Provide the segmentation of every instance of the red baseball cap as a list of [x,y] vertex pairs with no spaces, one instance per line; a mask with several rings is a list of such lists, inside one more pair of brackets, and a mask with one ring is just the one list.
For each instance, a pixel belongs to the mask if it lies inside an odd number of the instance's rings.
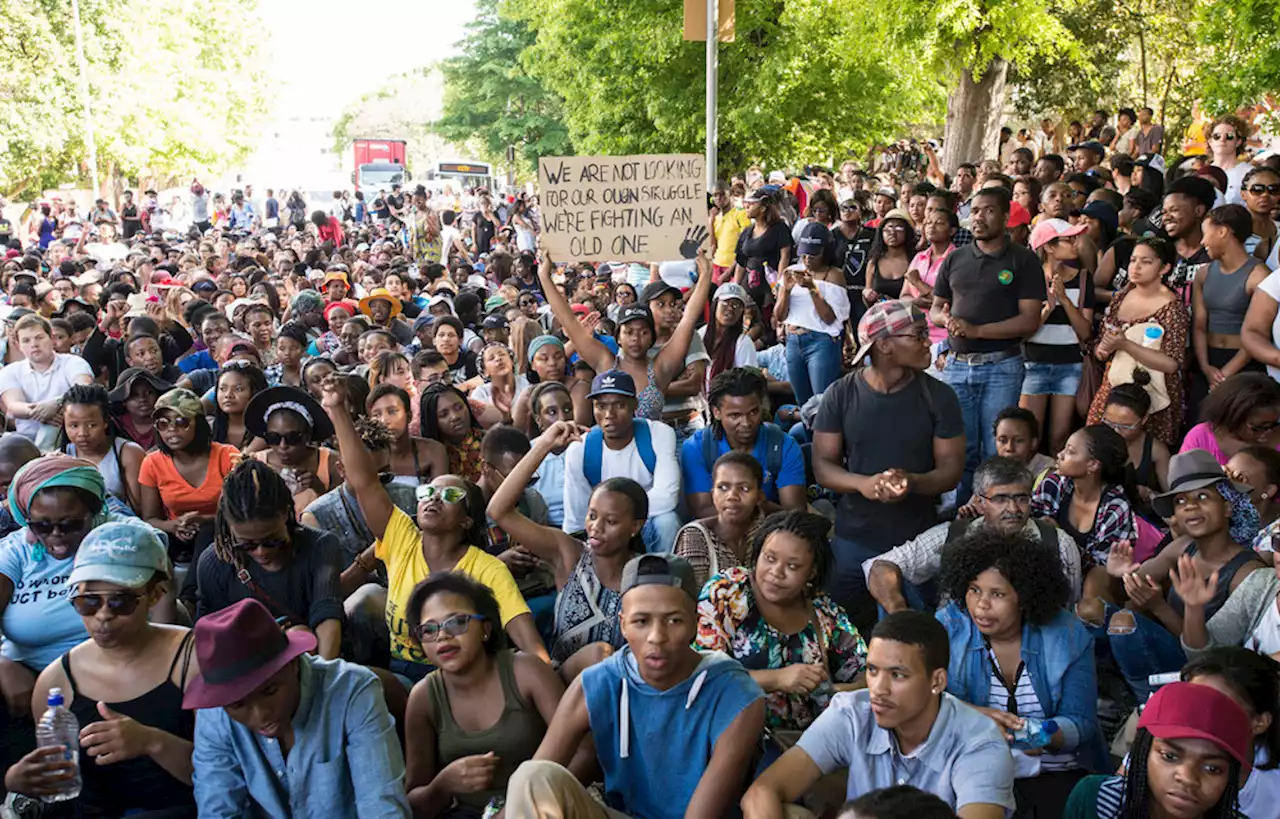
[[1138,723],[1138,728],[1145,728],[1154,737],[1171,740],[1185,738],[1203,739],[1216,745],[1240,763],[1245,772],[1251,770],[1254,758],[1253,735],[1249,718],[1237,703],[1225,694],[1212,687],[1182,682],[1176,682],[1160,688],[1148,701]]
[[1007,223],[1007,228],[1012,228],[1031,224],[1032,218],[1028,210],[1016,201],[1010,203],[1010,214]]

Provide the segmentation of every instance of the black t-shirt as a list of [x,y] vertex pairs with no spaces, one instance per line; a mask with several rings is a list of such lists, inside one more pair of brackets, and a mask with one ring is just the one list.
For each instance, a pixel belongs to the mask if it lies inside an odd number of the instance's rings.
[[866,283],[863,268],[874,241],[875,231],[862,226],[852,239],[846,237],[842,231],[834,228],[831,232],[834,246],[835,264],[844,271],[847,288],[864,287]]
[[141,230],[141,220],[138,207],[135,203],[123,206],[121,211],[122,227],[122,238],[129,239]]
[[390,211],[387,204],[387,200],[382,197],[376,197],[372,204],[372,208],[377,217],[381,219],[385,219],[390,217]]
[[12,226],[10,221],[2,216],[0,216],[0,250],[3,250],[4,248],[12,238]]
[[402,212],[404,207],[404,196],[400,194],[392,194],[387,197],[387,202],[389,214],[393,216],[395,215],[389,211],[393,208],[396,213]]
[[499,226],[495,217],[487,217],[482,213],[478,213],[474,218],[476,248],[478,253],[490,253],[493,239]]
[[[868,386],[859,368],[831,385],[823,396],[814,425],[815,432],[842,434],[848,472],[869,476],[895,467],[915,474],[934,470],[933,439],[949,439],[964,435],[964,421],[956,394],[950,386],[921,372],[902,389],[885,395]],[[934,496],[911,494],[898,503],[882,503],[855,493],[842,496],[836,520],[836,534],[886,551],[911,539],[937,522]]]
[[753,225],[742,231],[739,237],[736,252],[736,261],[747,271],[746,286],[748,293],[758,306],[763,306],[770,288],[766,273],[766,267],[778,272],[782,250],[793,246],[794,242],[789,227],[781,221],[770,224],[763,234],[756,236]]
[[452,384],[457,384],[480,375],[477,359],[475,353],[468,349],[460,349],[457,360],[453,365],[449,365],[449,372]]
[[1209,263],[1211,259],[1206,248],[1200,247],[1189,258],[1178,255],[1177,260],[1165,278],[1163,282],[1181,298],[1185,304],[1190,304],[1190,295],[1193,281],[1197,270],[1201,265]]
[[[1013,318],[1019,314],[1019,300],[1033,300],[1044,301],[1047,295],[1041,262],[1033,252],[1007,239],[998,255],[988,255],[982,252],[976,243],[958,249],[947,256],[939,267],[934,291],[938,297],[949,301],[951,316],[979,325],[991,324]],[[977,339],[951,337],[950,348],[959,353],[978,353],[1001,352],[1018,346],[1023,339]]]
[[285,569],[269,573],[246,555],[242,560],[256,587],[256,591],[239,580],[235,568],[219,559],[213,548],[206,548],[199,557],[196,571],[199,595],[197,618],[225,608],[241,600],[253,597],[263,603],[275,617],[287,616],[297,624],[306,625],[313,630],[319,623],[332,619],[342,620],[344,615],[339,579],[345,563],[339,543],[334,535],[299,525],[293,539],[294,559]]

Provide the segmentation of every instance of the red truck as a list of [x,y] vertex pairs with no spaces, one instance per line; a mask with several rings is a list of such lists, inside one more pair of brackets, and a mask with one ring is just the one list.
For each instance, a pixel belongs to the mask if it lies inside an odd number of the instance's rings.
[[353,167],[351,178],[356,190],[365,192],[366,198],[374,196],[381,190],[390,191],[393,184],[405,185],[411,178],[406,165],[406,141],[399,139],[359,139],[353,139]]

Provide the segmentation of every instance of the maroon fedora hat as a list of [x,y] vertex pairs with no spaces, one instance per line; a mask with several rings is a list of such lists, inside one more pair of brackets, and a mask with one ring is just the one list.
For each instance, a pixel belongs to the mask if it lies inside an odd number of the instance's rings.
[[200,671],[188,684],[183,700],[184,709],[218,708],[243,700],[295,658],[316,648],[317,640],[313,634],[303,631],[283,632],[264,605],[255,599],[244,599],[227,608],[201,618],[194,626],[195,651]]

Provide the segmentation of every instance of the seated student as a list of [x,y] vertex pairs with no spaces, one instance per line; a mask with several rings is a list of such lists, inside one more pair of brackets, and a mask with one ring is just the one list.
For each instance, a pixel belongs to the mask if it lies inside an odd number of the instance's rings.
[[1132,491],[1127,483],[1128,449],[1122,437],[1108,426],[1096,423],[1074,432],[1058,455],[1056,468],[1040,481],[1032,498],[1032,514],[1054,522],[1073,539],[1079,548],[1085,572],[1094,567],[1104,565],[1113,546],[1122,541],[1131,542],[1137,537],[1129,495]]
[[1151,406],[1151,395],[1143,388],[1135,384],[1120,384],[1111,389],[1106,402],[1101,422],[1116,431],[1125,441],[1129,455],[1128,466],[1132,482],[1147,507],[1152,495],[1163,491],[1167,485],[1170,451],[1164,443],[1145,430]]
[[763,473],[761,463],[747,452],[729,451],[718,458],[712,471],[711,495],[716,515],[688,523],[679,530],[672,552],[686,558],[694,568],[696,581],[703,585],[712,577],[731,568],[747,566],[750,553],[750,542],[754,532],[764,519]]
[[253,453],[250,457],[270,467],[283,479],[294,499],[295,510],[300,513],[312,501],[341,483],[341,465],[334,451],[322,444],[333,436],[333,427],[318,401],[302,388],[276,385],[253,396],[245,411],[245,425],[248,432],[265,443],[268,448]]
[[111,423],[110,400],[108,392],[100,384],[74,385],[63,397],[62,423],[66,442],[63,449],[70,455],[95,463],[102,474],[110,497],[134,513],[141,505],[138,472],[146,453],[135,443],[119,436]]
[[[848,767],[847,797],[853,799],[883,786],[910,784],[940,797],[955,809],[962,819],[1002,819],[1015,805],[1013,792],[1014,766],[1003,734],[993,721],[947,693],[949,656],[948,633],[936,619],[923,612],[903,611],[889,616],[876,625],[867,653],[867,690],[837,694],[822,715],[801,735],[800,740],[752,784],[742,801],[745,819],[783,816],[784,803],[796,803],[821,776]],[[799,819],[809,813],[789,806],[787,816]]]
[[9,488],[13,478],[22,466],[41,456],[40,451],[30,439],[17,434],[2,434],[0,438],[0,537],[7,536],[22,526],[14,520],[9,501]]
[[[530,391],[527,433],[533,442],[559,420],[574,420],[573,399],[569,389],[556,380],[533,385]],[[563,526],[564,506],[564,450],[549,452],[531,482],[531,487],[537,490],[548,507],[548,523],[557,527]]]
[[1280,658],[1280,561],[1265,569],[1255,569],[1244,578],[1212,615],[1206,615],[1206,606],[1211,602],[1222,581],[1210,582],[1210,573],[1200,568],[1193,558],[1181,557],[1169,577],[1172,587],[1184,604],[1181,637],[1182,646],[1188,657],[1194,658],[1216,647],[1241,645],[1259,653]]
[[[605,819],[622,814],[650,819],[729,816],[746,780],[764,723],[764,704],[761,690],[739,663],[718,652],[699,652],[689,646],[696,632],[695,586],[691,566],[680,557],[648,553],[628,560],[622,574],[622,627],[628,645],[608,659],[585,670],[569,687],[533,761],[522,763],[508,783],[507,819],[538,819],[549,816],[570,816],[576,819]],[[606,810],[567,767],[588,736],[593,742],[603,775]]]
[[1225,646],[1206,651],[1193,658],[1181,671],[1181,681],[1211,687],[1229,696],[1249,716],[1254,742],[1253,769],[1239,794],[1239,812],[1245,816],[1260,816],[1273,814],[1280,794],[1280,724],[1275,719],[1280,707],[1280,666],[1275,659],[1238,646]]
[[1274,563],[1273,537],[1280,532],[1280,452],[1269,447],[1253,445],[1240,450],[1228,462],[1224,470],[1231,479],[1248,490],[1251,502],[1259,515],[1259,531],[1252,544],[1253,548],[1266,563]]
[[435,670],[411,693],[406,721],[406,787],[415,817],[477,818],[490,802],[503,803],[511,773],[538,750],[565,689],[559,677],[544,662],[508,648],[492,592],[464,575],[448,572],[430,576],[416,587],[409,602],[409,628]]
[[329,533],[297,525],[293,512],[295,498],[286,482],[271,468],[255,460],[241,461],[225,479],[215,518],[213,547],[202,554],[195,571],[199,597],[197,619],[249,597],[261,601],[276,618],[285,618],[290,629],[305,629],[317,635],[317,654],[325,659],[338,658],[342,639],[343,611],[339,580],[343,567],[341,551],[335,538]]
[[1053,720],[1058,726],[1046,746],[1028,752],[1011,748],[1015,769],[1014,792],[1020,811],[1039,817],[1055,816],[1076,783],[1088,772],[1107,769],[1109,762],[1097,719],[1097,682],[1093,638],[1077,617],[1065,610],[1069,590],[1052,547],[1017,536],[984,529],[948,546],[943,555],[940,584],[951,600],[937,615],[951,638],[948,692],[990,717],[1007,737],[1026,725],[1026,719]]
[[6,416],[14,420],[16,432],[36,443],[43,453],[56,450],[59,428],[57,421],[61,397],[72,385],[92,383],[93,373],[82,356],[55,353],[50,326],[40,315],[28,314],[17,320],[9,331],[9,344],[21,351],[22,358],[0,369],[0,397]]
[[413,409],[410,394],[403,388],[394,384],[384,383],[373,388],[366,402],[369,417],[384,424],[394,435],[390,451],[391,483],[413,488],[449,471],[449,455],[444,444],[412,434]]
[[910,608],[925,609],[927,602],[921,588],[935,579],[940,571],[943,551],[947,544],[963,538],[970,532],[992,530],[1005,534],[1020,534],[1033,541],[1050,543],[1059,555],[1061,566],[1068,583],[1070,601],[1079,599],[1082,581],[1080,552],[1071,537],[1050,523],[1031,518],[1032,476],[1022,462],[1013,458],[996,456],[980,465],[974,476],[974,498],[981,515],[974,519],[938,524],[916,538],[862,564],[869,590],[878,604],[890,613]]
[[138,332],[123,340],[122,347],[124,362],[127,368],[140,368],[146,370],[162,380],[175,383],[184,376],[184,372],[176,365],[165,362],[159,342],[155,336]]
[[199,674],[188,685],[182,707],[197,711],[193,759],[195,797],[201,819],[238,819],[250,815],[272,819],[321,816],[351,819],[411,816],[404,788],[404,761],[379,680],[371,670],[339,660],[325,660],[311,654],[317,647],[315,636],[302,630],[283,631],[263,603],[248,598],[198,621],[194,629]]
[[503,626],[518,649],[549,660],[530,612],[505,564],[482,550],[486,540],[483,499],[480,490],[468,480],[451,474],[440,476],[416,490],[417,503],[414,518],[395,506],[381,481],[374,457],[363,445],[355,427],[345,395],[346,381],[336,374],[325,382],[323,404],[333,422],[348,483],[353,490],[364,519],[376,541],[356,559],[364,569],[373,568],[380,562],[387,567],[388,593],[385,615],[391,637],[391,670],[415,683],[428,672],[421,649],[411,641],[406,626],[407,602],[414,586],[434,571],[457,571],[470,576],[490,588],[499,602]]
[[160,396],[173,389],[173,385],[157,378],[141,368],[130,368],[121,373],[116,386],[109,395],[112,402],[113,420],[123,437],[136,443],[148,452],[156,450],[158,437],[155,427],[154,408]]
[[482,426],[466,396],[457,388],[445,383],[434,383],[424,389],[420,398],[421,436],[429,440],[434,440],[444,444],[448,454],[448,473],[473,482],[479,481],[481,469],[480,444],[483,432]]
[[648,497],[638,483],[627,478],[607,478],[594,489],[588,501],[585,542],[556,529],[536,524],[517,506],[525,486],[550,452],[580,438],[582,430],[571,421],[558,421],[540,436],[530,452],[512,467],[489,501],[489,516],[532,554],[548,564],[557,590],[551,658],[565,680],[572,680],[582,669],[608,656],[624,642],[618,615],[621,609],[620,583],[624,566],[636,553],[645,551],[640,534],[647,514]]
[[[752,535],[749,567],[726,567],[705,584],[699,598],[697,647],[710,651],[722,651],[742,663],[766,694],[766,726],[771,732],[800,732],[821,714],[837,691],[851,690],[863,672],[867,646],[842,609],[822,591],[832,560],[827,534],[831,522],[817,514],[792,510],[772,513]],[[766,748],[766,758],[775,757],[783,748]]]
[[767,384],[764,376],[754,369],[734,368],[718,374],[710,383],[707,396],[713,418],[711,426],[695,431],[681,446],[680,455],[685,494],[691,516],[695,518],[712,517],[715,513],[712,497],[712,469],[720,455],[733,450],[751,454],[764,468],[763,486],[766,513],[780,508],[803,509],[807,506],[805,463],[799,444],[774,424],[764,422],[767,394]]
[[635,417],[637,399],[634,381],[630,375],[620,370],[608,370],[594,378],[589,396],[597,425],[577,441],[571,443],[565,453],[564,510],[563,531],[571,534],[584,531],[588,502],[594,488],[609,478],[624,477],[637,482],[648,494],[648,518],[641,533],[649,552],[667,552],[672,546],[681,523],[676,510],[680,487],[679,462],[676,457],[675,432],[665,424]]
[[1039,452],[1040,436],[1040,426],[1033,412],[1021,407],[1009,407],[998,413],[994,426],[994,432],[997,455],[1013,458],[1024,463],[1031,472],[1035,483],[1039,482],[1048,470],[1054,466],[1055,460],[1052,456]]
[[[1170,490],[1153,498],[1155,512],[1165,518],[1174,518],[1188,537],[1167,547],[1141,565],[1134,559],[1132,548],[1122,541],[1112,548],[1106,567],[1109,576],[1122,580],[1128,608],[1121,610],[1109,601],[1083,600],[1077,610],[1099,639],[1106,639],[1122,674],[1141,702],[1149,690],[1148,677],[1152,674],[1172,672],[1184,665],[1185,655],[1176,636],[1183,633],[1186,618],[1211,619],[1256,568],[1266,568],[1254,552],[1241,544],[1250,543],[1258,530],[1258,516],[1245,493],[1229,481],[1212,454],[1201,449],[1174,455],[1170,465]],[[1194,638],[1189,643],[1202,644]]]
[[1126,774],[1088,776],[1072,792],[1063,813],[1064,819],[1123,819],[1164,816],[1182,819],[1227,819],[1244,816],[1237,811],[1240,788],[1253,763],[1253,737],[1248,716],[1229,696],[1210,686],[1179,682],[1161,687],[1147,703],[1140,717]]
[[1204,420],[1187,431],[1179,451],[1184,452],[1194,449],[1203,449],[1213,455],[1219,464],[1224,464],[1241,448],[1251,445],[1262,445],[1280,448],[1280,384],[1266,374],[1253,372],[1242,372],[1227,378],[1211,391],[1200,407],[1200,415]]
[[837,815],[837,819],[955,819],[955,813],[946,803],[936,796],[909,785],[896,785],[873,791],[846,803]]
[[[81,728],[79,772],[83,779],[78,806],[86,817],[136,816],[140,819],[195,819],[196,807],[191,785],[194,715],[182,707],[183,693],[195,673],[190,629],[149,623],[149,616],[165,596],[163,586],[170,579],[170,563],[163,534],[136,519],[100,525],[83,538],[67,583],[73,594],[70,601],[90,638],[48,665],[37,680],[32,701],[33,719],[41,718],[51,688],[59,688]],[[8,790],[39,797],[72,772],[54,748],[35,750],[10,770],[5,783]]]

